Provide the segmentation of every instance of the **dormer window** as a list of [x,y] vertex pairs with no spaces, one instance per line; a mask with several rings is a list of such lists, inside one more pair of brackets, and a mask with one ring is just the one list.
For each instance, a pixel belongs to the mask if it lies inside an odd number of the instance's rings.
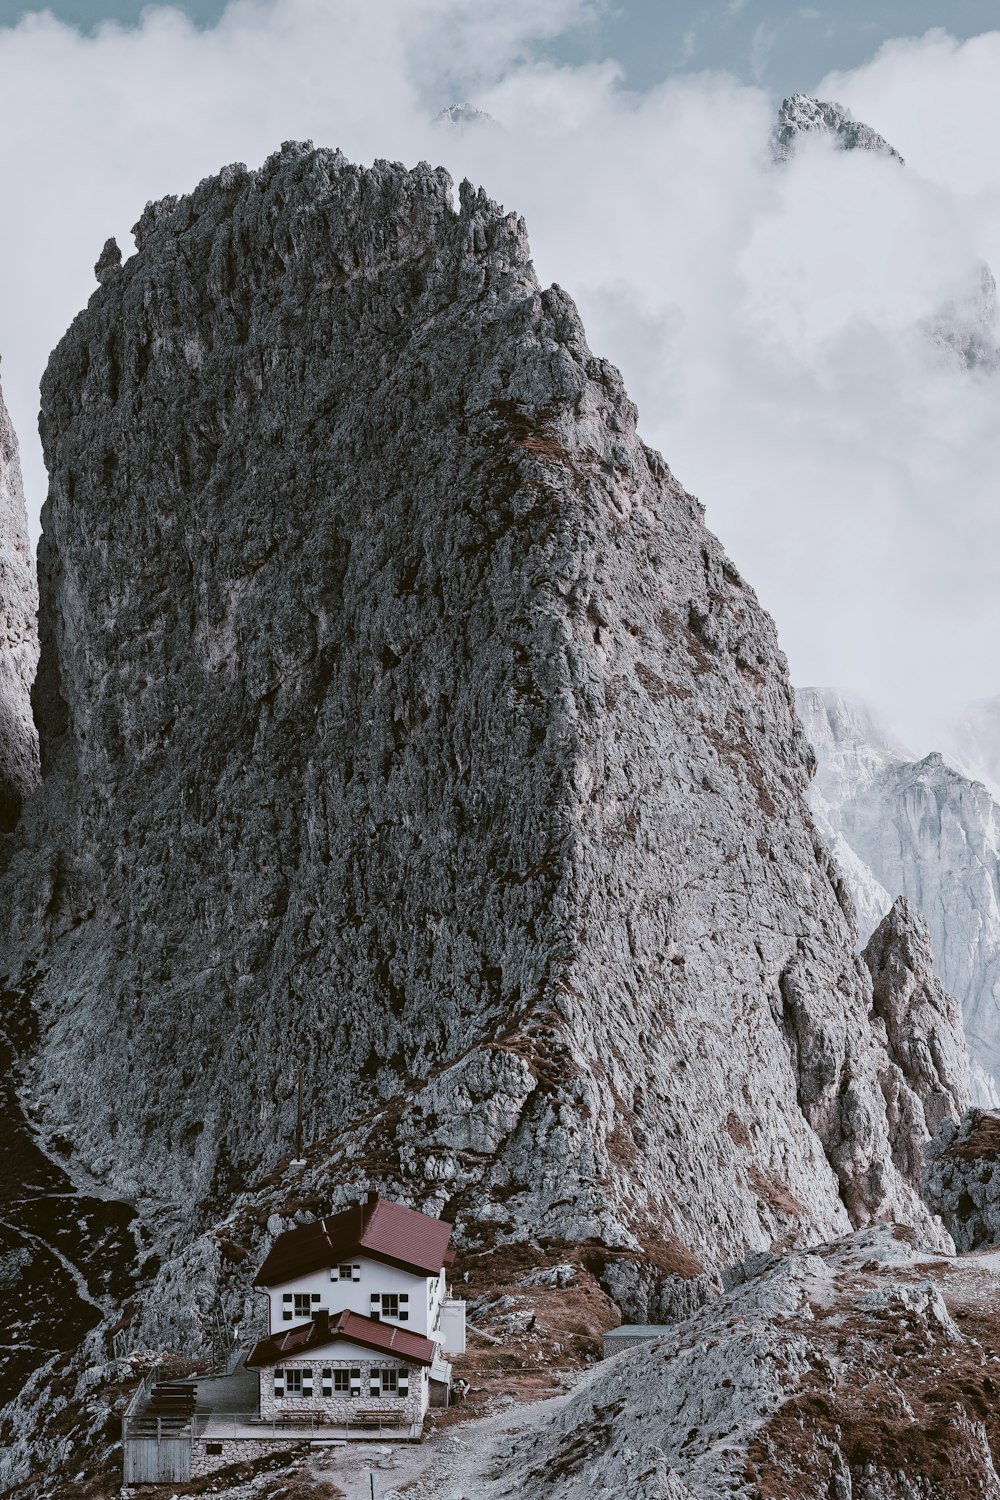
[[361,1281],[361,1265],[356,1263],[343,1263],[332,1267],[329,1273],[331,1281]]

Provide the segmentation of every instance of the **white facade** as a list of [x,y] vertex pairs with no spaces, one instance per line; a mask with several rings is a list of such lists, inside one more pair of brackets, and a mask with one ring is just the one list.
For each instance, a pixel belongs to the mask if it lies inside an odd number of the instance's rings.
[[313,1271],[265,1289],[269,1300],[269,1333],[277,1334],[314,1319],[320,1310],[328,1311],[332,1319],[345,1310],[391,1324],[441,1344],[446,1354],[465,1352],[464,1302],[459,1304],[461,1316],[450,1310],[457,1299],[448,1299],[444,1268],[433,1277],[406,1271],[356,1252],[350,1263]]

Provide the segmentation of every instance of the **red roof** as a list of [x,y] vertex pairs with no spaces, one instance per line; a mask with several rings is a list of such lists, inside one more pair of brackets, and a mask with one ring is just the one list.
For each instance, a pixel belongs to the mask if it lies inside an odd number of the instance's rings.
[[273,1335],[257,1344],[245,1361],[247,1367],[278,1365],[283,1359],[295,1358],[339,1340],[347,1340],[381,1354],[390,1354],[406,1362],[429,1366],[433,1363],[435,1345],[425,1337],[385,1322],[379,1321],[345,1310],[332,1317],[324,1310],[312,1321]]
[[349,1261],[359,1253],[418,1275],[435,1275],[454,1258],[448,1247],[453,1226],[444,1221],[378,1198],[371,1202],[348,1209],[310,1224],[279,1235],[254,1280],[254,1286],[275,1286],[299,1276]]

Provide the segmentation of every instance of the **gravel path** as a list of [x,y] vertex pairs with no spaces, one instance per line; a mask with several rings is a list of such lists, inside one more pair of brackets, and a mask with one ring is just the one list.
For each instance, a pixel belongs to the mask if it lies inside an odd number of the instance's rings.
[[422,1444],[392,1446],[359,1444],[343,1449],[335,1449],[311,1462],[316,1476],[329,1479],[345,1491],[346,1500],[381,1500],[481,1500],[485,1500],[489,1481],[501,1475],[510,1442],[568,1401],[568,1393],[543,1401],[511,1406],[498,1413],[433,1434]]

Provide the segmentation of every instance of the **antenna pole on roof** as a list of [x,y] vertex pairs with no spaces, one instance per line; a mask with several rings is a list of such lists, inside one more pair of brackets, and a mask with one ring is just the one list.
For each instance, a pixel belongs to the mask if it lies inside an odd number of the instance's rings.
[[297,1105],[296,1136],[296,1159],[300,1161],[303,1159],[303,1092],[304,1088],[303,1067],[300,1062],[298,1072]]

